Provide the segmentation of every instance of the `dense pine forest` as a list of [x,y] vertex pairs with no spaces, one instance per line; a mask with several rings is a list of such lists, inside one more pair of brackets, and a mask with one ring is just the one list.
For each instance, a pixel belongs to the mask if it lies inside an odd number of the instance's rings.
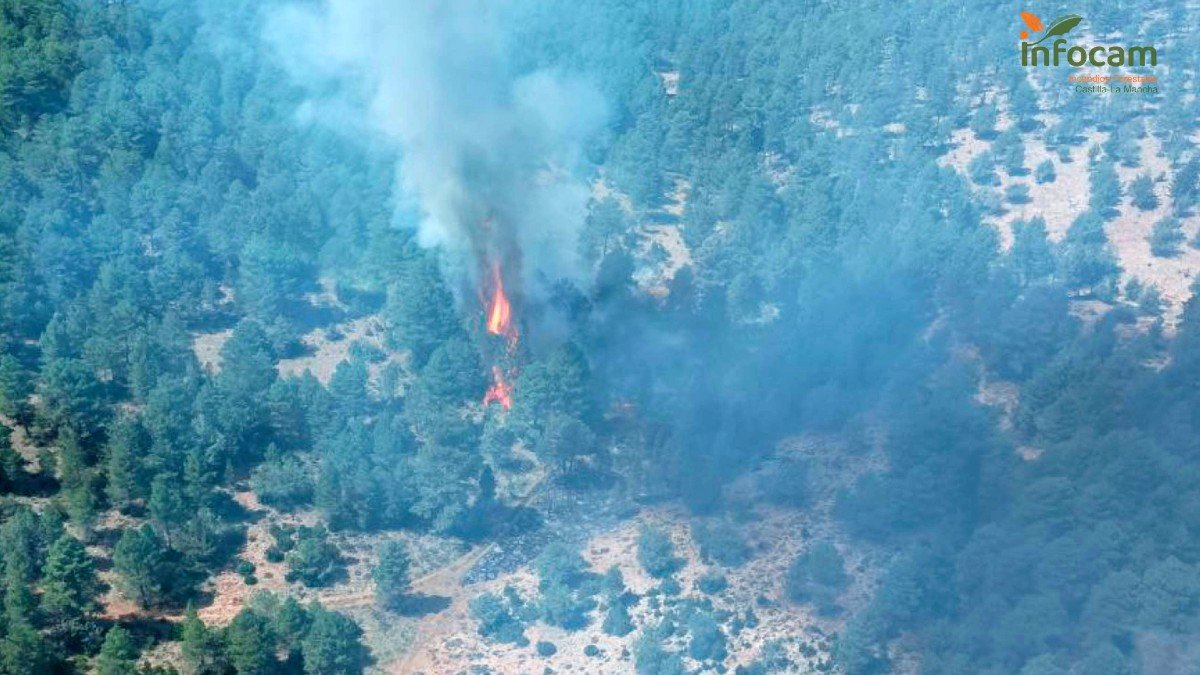
[[1196,89],[1200,4],[1146,0],[1026,8],[1042,16],[1082,15],[1073,37],[1095,44],[1155,44],[1158,65],[1112,71],[1158,78],[1153,92],[1092,95],[1067,84],[1068,70],[1020,66],[1018,8],[993,3],[763,0],[417,1],[0,0],[0,673],[281,673],[448,672],[1077,674],[1193,673],[1200,662],[1200,309],[1191,280],[1200,269],[1200,162]]

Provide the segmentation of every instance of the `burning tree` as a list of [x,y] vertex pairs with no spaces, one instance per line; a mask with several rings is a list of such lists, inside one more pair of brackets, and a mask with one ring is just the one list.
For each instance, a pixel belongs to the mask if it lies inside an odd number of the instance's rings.
[[[498,262],[492,265],[491,296],[486,312],[485,326],[488,334],[506,339],[505,358],[511,361],[517,346],[519,333],[512,319],[512,304],[505,291],[502,272]],[[496,363],[491,367],[492,383],[484,395],[483,402],[485,406],[496,402],[506,411],[512,408],[513,379],[516,373],[516,368],[511,366],[506,369]]]

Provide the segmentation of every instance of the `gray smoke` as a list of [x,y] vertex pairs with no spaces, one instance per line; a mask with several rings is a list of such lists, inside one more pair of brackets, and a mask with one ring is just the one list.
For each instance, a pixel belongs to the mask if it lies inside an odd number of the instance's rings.
[[416,211],[420,244],[442,249],[444,263],[456,278],[475,287],[491,263],[502,263],[510,287],[518,270],[526,293],[534,293],[548,281],[581,279],[577,240],[585,215],[589,187],[579,178],[584,142],[603,124],[604,106],[599,93],[585,82],[548,71],[515,73],[503,23],[509,3],[485,0],[330,0],[319,4],[287,5],[268,16],[267,33],[291,74],[310,91],[309,113],[318,119],[331,120],[371,143],[381,138],[398,149],[397,190],[399,213]]

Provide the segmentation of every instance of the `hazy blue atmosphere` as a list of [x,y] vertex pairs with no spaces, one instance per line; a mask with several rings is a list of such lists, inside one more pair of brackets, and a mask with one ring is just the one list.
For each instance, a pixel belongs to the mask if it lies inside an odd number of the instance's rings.
[[772,673],[1102,675],[1200,673],[1200,269],[1200,103],[1196,90],[1200,2],[1156,0],[1018,6],[1005,3],[753,0],[0,0],[0,674],[198,675],[509,674],[764,675]]

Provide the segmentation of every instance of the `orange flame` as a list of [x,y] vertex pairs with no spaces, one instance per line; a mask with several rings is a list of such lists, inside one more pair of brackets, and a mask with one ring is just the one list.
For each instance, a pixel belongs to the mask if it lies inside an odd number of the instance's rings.
[[492,366],[493,383],[486,392],[483,401],[484,406],[494,403],[499,403],[505,411],[509,410],[512,406],[512,384],[506,381],[502,370],[497,366]]
[[494,335],[505,335],[511,338],[516,337],[511,324],[511,305],[505,293],[499,265],[494,265],[493,270],[493,296],[487,316],[486,328],[488,332]]
[[[508,354],[512,355],[517,344],[518,332],[512,320],[512,306],[505,292],[500,264],[494,264],[492,270],[492,297],[486,312],[485,324],[488,334],[507,337]],[[497,402],[506,411],[512,408],[513,385],[511,380],[516,374],[515,368],[506,371],[498,365],[492,365],[492,383],[487,390],[483,399],[484,406]]]

